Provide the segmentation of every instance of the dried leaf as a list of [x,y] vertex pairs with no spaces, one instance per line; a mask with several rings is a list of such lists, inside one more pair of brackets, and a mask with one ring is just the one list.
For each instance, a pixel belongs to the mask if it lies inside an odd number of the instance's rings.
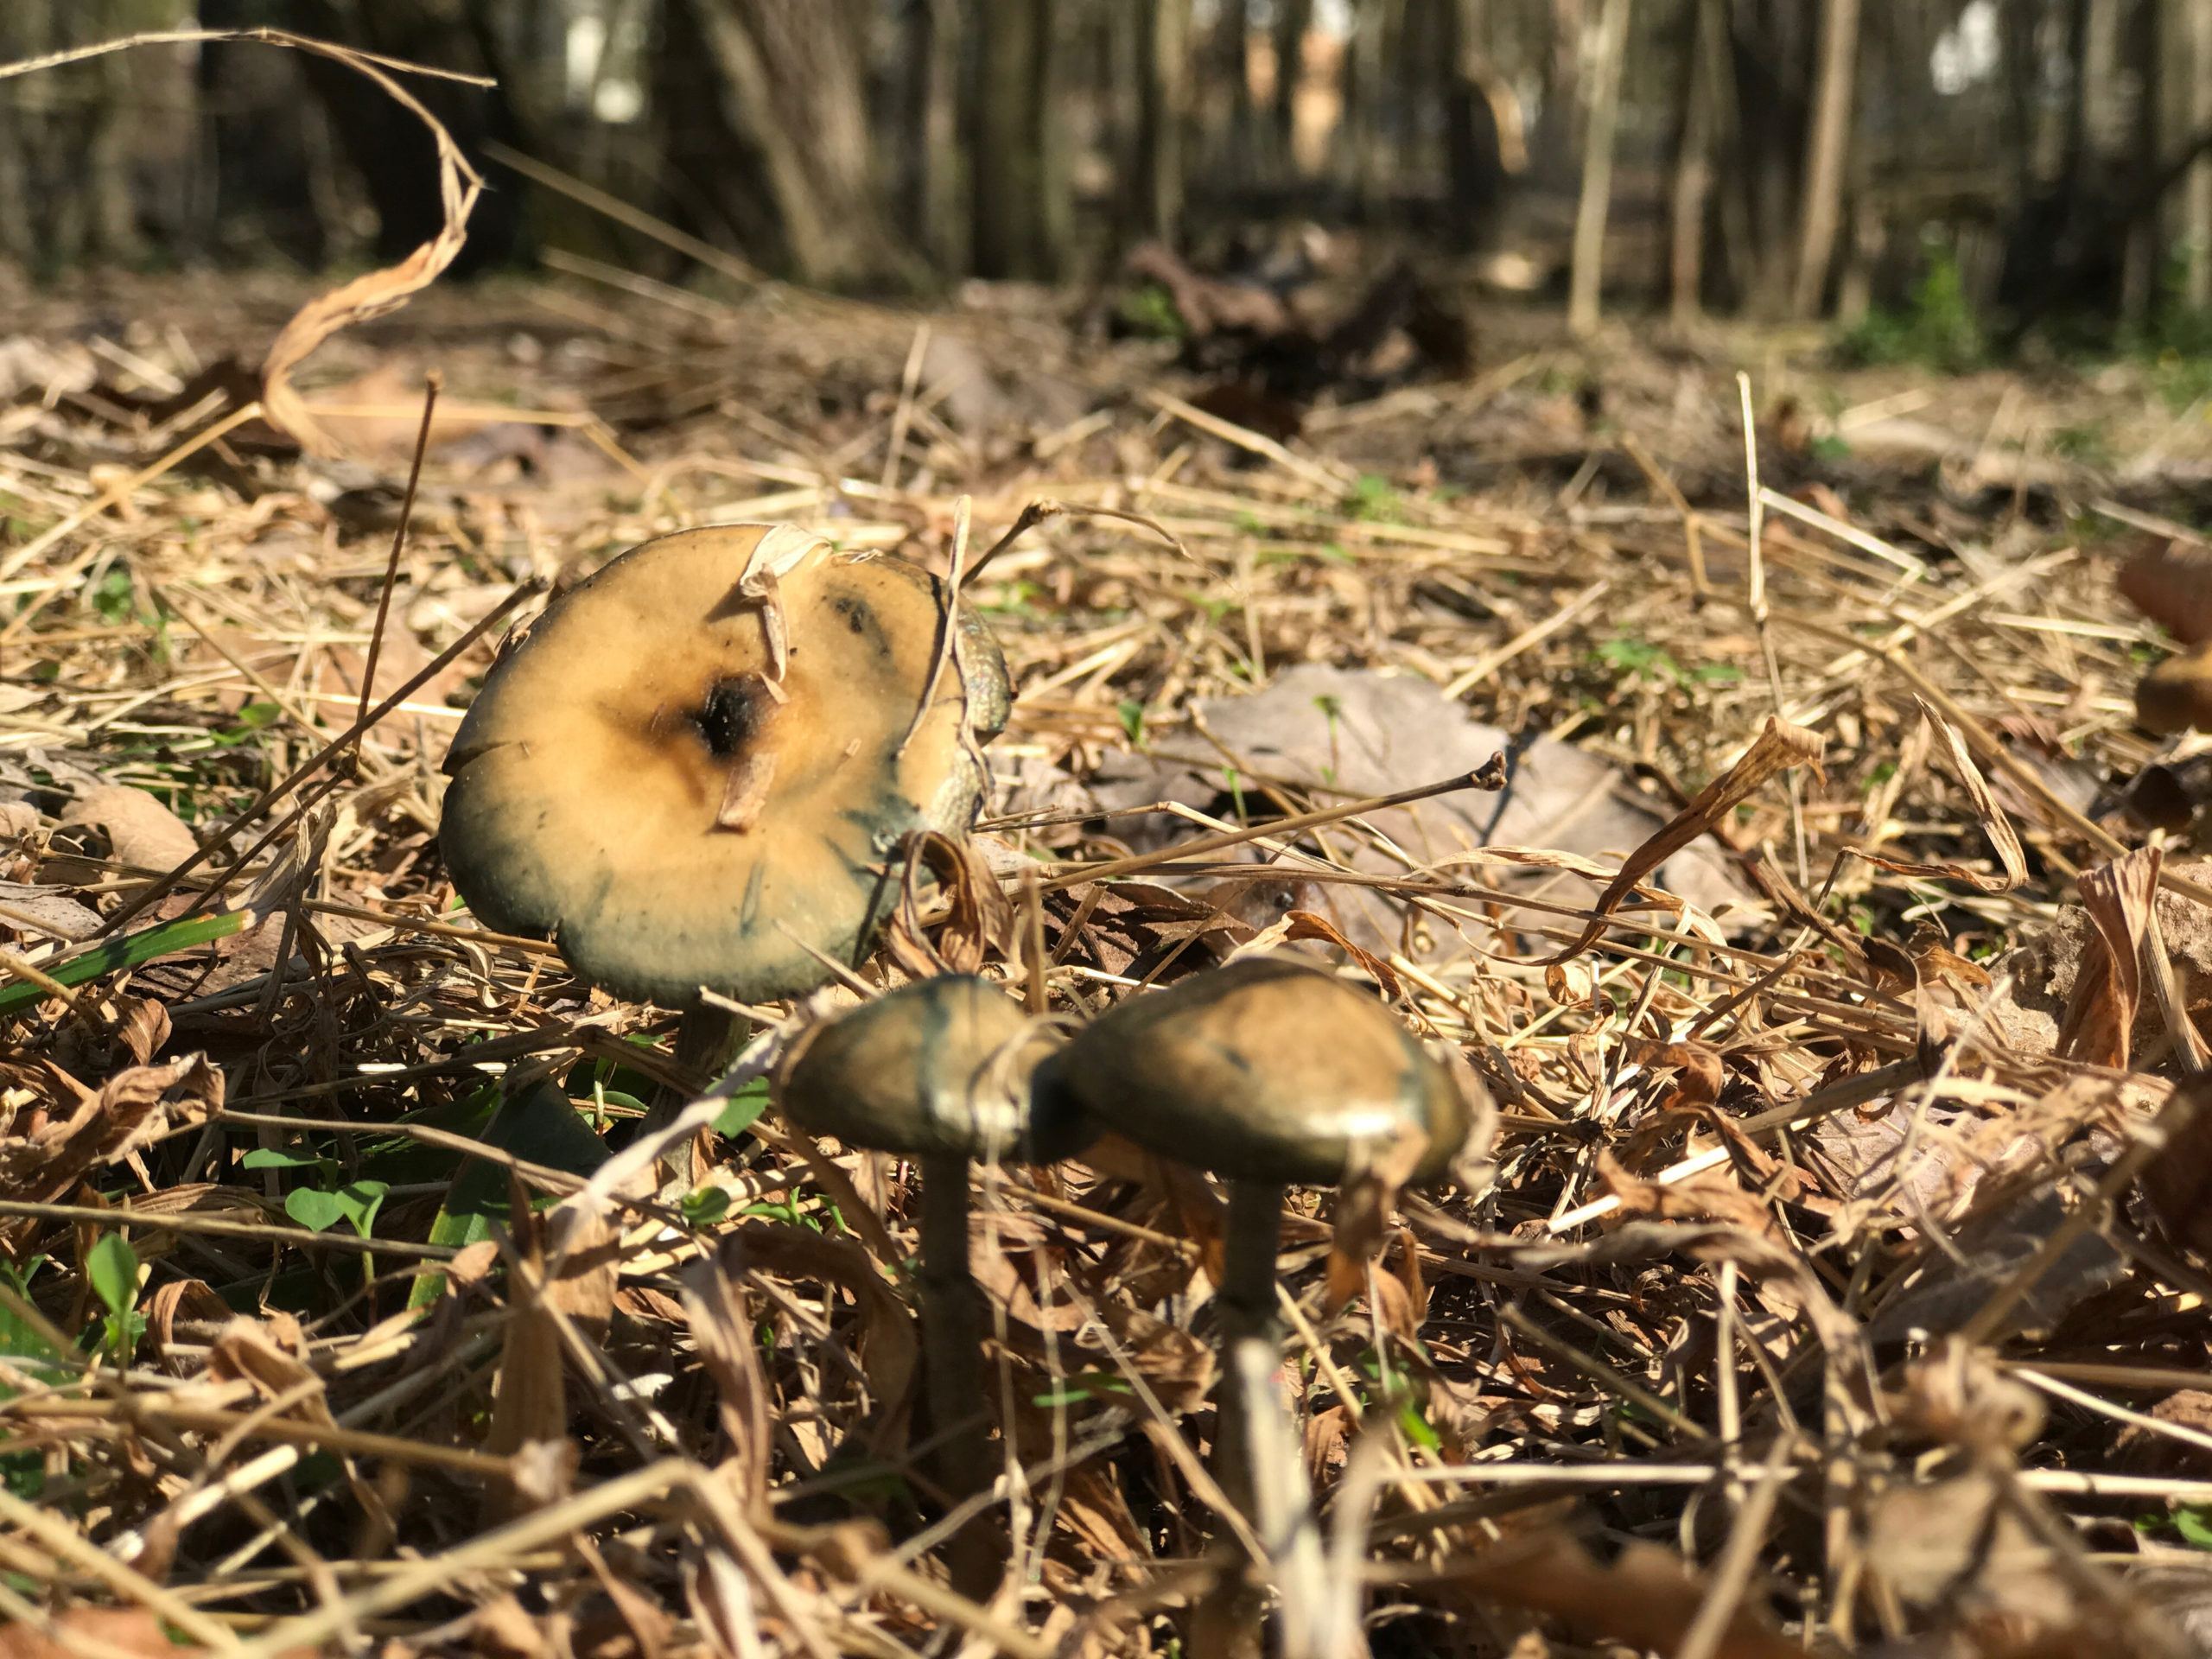
[[209,1065],[205,1056],[197,1053],[163,1065],[131,1067],[107,1081],[97,1092],[88,1090],[48,1062],[48,1080],[77,1098],[74,1109],[64,1122],[49,1123],[33,1135],[0,1141],[0,1192],[46,1203],[58,1199],[86,1170],[118,1162],[177,1127],[201,1122],[222,1107],[223,1075]]
[[1685,808],[1630,855],[1592,906],[1593,916],[1575,944],[1549,960],[1564,963],[1580,954],[1604,931],[1604,918],[1645,877],[1677,852],[1720,824],[1730,813],[1777,774],[1809,764],[1817,772],[1825,741],[1818,734],[1770,716],[1758,739],[1734,766],[1703,790]]
[[1985,1475],[1974,1474],[1930,1485],[1898,1487],[1878,1497],[1868,1516],[1863,1546],[1868,1568],[1890,1592],[1908,1606],[1924,1607],[1943,1603],[1974,1617],[2004,1614],[2041,1626],[2064,1626],[2075,1617],[2075,1603],[2049,1549],[2002,1503],[1995,1483]]
[[[1704,1605],[1708,1588],[1700,1573],[1673,1552],[1634,1541],[1608,1566],[1594,1561],[1574,1536],[1562,1530],[1547,1529],[1451,1561],[1449,1572],[1485,1600],[1555,1618],[1579,1636],[1613,1638],[1638,1650],[1675,1651]],[[1713,1659],[1803,1659],[1802,1644],[1783,1636],[1758,1611],[1757,1595],[1744,1596],[1712,1651]]]
[[1649,1216],[1669,1220],[1719,1220],[1734,1224],[1758,1236],[1771,1236],[1776,1226],[1773,1218],[1760,1199],[1728,1179],[1714,1174],[1695,1176],[1670,1184],[1643,1180],[1628,1173],[1607,1150],[1599,1150],[1596,1170],[1609,1195],[1618,1200],[1624,1214]]
[[1333,945],[1376,980],[1387,996],[1395,999],[1402,995],[1402,985],[1395,971],[1379,957],[1352,942],[1332,921],[1310,910],[1291,910],[1283,918],[1287,940],[1319,940]]
[[[530,1446],[564,1440],[568,1417],[563,1348],[559,1329],[547,1302],[545,1257],[539,1221],[531,1210],[529,1191],[512,1174],[511,1219],[514,1253],[508,1278],[509,1317],[494,1387],[494,1402],[486,1451],[512,1458]],[[483,1512],[486,1524],[505,1522],[531,1505],[518,1482],[486,1482]]]
[[772,1455],[770,1392],[760,1370],[751,1313],[736,1282],[744,1271],[745,1248],[740,1240],[728,1236],[716,1256],[702,1256],[683,1274],[682,1305],[694,1342],[716,1386],[722,1430],[730,1449],[721,1473],[748,1515],[765,1515]]
[[[975,974],[983,964],[990,950],[1010,960],[1016,952],[1014,906],[981,851],[970,844],[929,830],[908,836],[901,883],[901,901],[889,936],[893,957],[912,976],[925,977],[941,973]],[[935,876],[938,892],[950,908],[933,948],[924,931],[920,873],[925,868]]]
[[556,1659],[558,1649],[536,1620],[512,1593],[498,1596],[479,1605],[467,1626],[472,1649],[484,1659]]
[[858,1355],[874,1400],[868,1438],[872,1452],[893,1457],[903,1452],[906,1438],[906,1407],[914,1388],[919,1340],[911,1313],[887,1285],[872,1259],[855,1243],[780,1224],[752,1222],[737,1230],[733,1236],[741,1244],[747,1269],[822,1281],[851,1294],[863,1317]]
[[1977,815],[2003,866],[2003,875],[1993,878],[1949,861],[1924,862],[1902,859],[1861,849],[1853,849],[1860,859],[1888,872],[1908,876],[1955,880],[1986,893],[2010,892],[2028,879],[2024,854],[2009,817],[1994,798],[1958,730],[1923,702],[1920,704],[1925,722],[1943,736],[1953,767],[1975,807]]
[[2143,996],[2144,946],[2152,925],[2152,908],[2163,854],[2153,845],[2082,872],[2079,884],[2083,906],[2103,949],[2081,965],[2061,1026],[2059,1052],[2065,1057],[2125,1071],[2128,1065],[2137,1013]]
[[287,1314],[264,1322],[242,1317],[234,1318],[212,1344],[207,1363],[208,1376],[217,1381],[247,1380],[265,1401],[289,1399],[289,1412],[324,1427],[333,1424],[320,1376],[304,1360],[305,1340],[296,1322]]
[[185,1364],[168,1353],[175,1339],[175,1325],[180,1319],[211,1323],[226,1322],[232,1317],[230,1306],[206,1281],[196,1278],[170,1280],[157,1287],[147,1303],[148,1328],[157,1352],[175,1375],[187,1375]]
[[1325,1309],[1332,1314],[1368,1286],[1368,1266],[1378,1254],[1400,1190],[1429,1149],[1426,1135],[1415,1126],[1402,1126],[1394,1141],[1364,1168],[1350,1174],[1340,1185],[1327,1276]]
[[289,37],[294,43],[336,59],[369,78],[425,124],[435,143],[443,222],[437,234],[397,265],[366,274],[313,299],[291,318],[272,344],[262,365],[262,400],[265,417],[311,454],[332,457],[343,453],[341,445],[320,425],[289,381],[292,371],[330,336],[346,327],[391,313],[430,283],[452,263],[465,242],[466,225],[483,184],[443,126],[404,87],[360,55],[339,48]]
[[144,791],[123,785],[106,785],[81,789],[60,817],[60,825],[94,827],[105,836],[114,857],[122,863],[144,870],[165,872],[199,852],[199,842],[189,829],[175,813]]
[[[175,1659],[178,1654],[199,1649],[181,1647],[170,1637],[157,1614],[142,1606],[108,1608],[77,1606],[52,1616],[54,1635],[20,1621],[0,1629],[0,1659],[83,1659],[92,1643],[112,1653],[143,1656],[143,1659]],[[290,1649],[274,1656],[274,1659],[314,1659],[314,1649]]]

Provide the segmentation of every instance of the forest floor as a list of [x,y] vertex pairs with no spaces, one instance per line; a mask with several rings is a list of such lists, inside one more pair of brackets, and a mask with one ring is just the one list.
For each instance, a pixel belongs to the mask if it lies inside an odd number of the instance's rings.
[[[986,548],[1035,499],[1063,504],[963,593],[1004,645],[1017,695],[977,843],[1037,927],[982,954],[1070,1021],[1239,950],[1304,951],[1377,990],[1418,1036],[1462,1053],[1495,1103],[1491,1143],[1380,1218],[1294,1188],[1281,1265],[1294,1334],[1279,1383],[1302,1432],[1257,1547],[1286,1651],[1302,1654],[2170,1654],[2211,1649],[2212,1325],[2195,1014],[2212,997],[2212,895],[2196,863],[2212,762],[2134,724],[2134,681],[2172,645],[2116,591],[2120,566],[2189,532],[2212,485],[2212,433],[2191,359],[1967,372],[1842,367],[1816,334],[1619,322],[1583,344],[1537,309],[1478,308],[1471,370],[1317,397],[1280,438],[1231,423],[1171,341],[1111,338],[1105,302],[1000,288],[926,315],[766,288],[715,296],[609,271],[442,289],[331,339],[299,378],[348,457],[322,461],[254,419],[183,455],[311,290],[280,278],[125,278],[0,291],[0,1603],[8,1655],[208,1647],[659,1659],[664,1655],[1190,1652],[1192,1615],[1237,1534],[1205,1472],[1219,1196],[1160,1163],[980,1173],[974,1262],[991,1308],[1003,1582],[979,1597],[951,1589],[914,1396],[912,1173],[876,1155],[808,1141],[734,1085],[709,1181],[595,1211],[616,1266],[557,1276],[510,1192],[574,1199],[664,1087],[700,1092],[673,1055],[674,1016],[582,985],[546,944],[486,931],[456,900],[435,845],[446,746],[501,636],[539,602],[639,540],[702,523],[783,519],[946,573],[963,496]],[[1180,860],[1183,842],[1444,780],[1503,751],[1514,781]],[[379,610],[429,371],[444,391],[381,637]],[[348,750],[372,655],[376,698],[407,694]],[[1163,866],[1104,884],[1084,867],[1156,853]]]

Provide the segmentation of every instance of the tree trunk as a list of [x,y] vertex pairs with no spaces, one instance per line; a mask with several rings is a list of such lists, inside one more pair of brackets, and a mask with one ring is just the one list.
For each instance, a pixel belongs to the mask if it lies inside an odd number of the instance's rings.
[[1191,98],[1190,59],[1191,0],[1142,0],[1147,27],[1143,41],[1144,94],[1139,168],[1142,222],[1148,233],[1173,245],[1179,238],[1183,212],[1185,149]]
[[1276,0],[1274,26],[1276,77],[1273,102],[1274,155],[1276,169],[1285,181],[1294,178],[1298,169],[1295,157],[1296,104],[1304,73],[1304,45],[1313,24],[1313,0]]
[[[2134,188],[2137,181],[2155,177],[2160,167],[2158,143],[2160,92],[2160,5],[2158,0],[2135,0],[2125,38],[2126,60],[2135,66],[2133,116],[2129,153],[2117,182],[2123,190]],[[2121,301],[2121,321],[2125,328],[2138,332],[2148,324],[2156,301],[2162,251],[2160,226],[2162,203],[2153,196],[2146,200],[2127,234]]]
[[865,284],[914,278],[914,264],[886,222],[874,181],[861,43],[843,8],[817,0],[687,0],[719,79],[724,119],[759,155],[795,274],[804,281],[833,284]]
[[1484,0],[1439,0],[1446,73],[1446,141],[1452,240],[1462,251],[1474,250],[1485,243],[1503,205],[1510,170],[1504,133],[1496,99],[1500,84],[1488,64],[1482,30]]
[[975,270],[986,277],[1050,281],[1058,277],[1065,260],[1070,208],[1057,70],[1055,0],[982,0],[978,18],[980,36],[975,123],[972,206]]
[[1379,214],[1391,192],[1395,173],[1395,130],[1402,87],[1394,87],[1391,69],[1402,20],[1404,0],[1358,0],[1352,11],[1352,31],[1346,68],[1346,93],[1344,130],[1349,139],[1353,188],[1363,213],[1371,220]]
[[1694,10],[1686,84],[1686,104],[1670,203],[1670,308],[1673,322],[1683,327],[1694,323],[1701,314],[1707,208],[1713,182],[1717,88],[1702,37],[1712,0],[1699,0]]
[[1258,178],[1259,123],[1251,96],[1249,52],[1250,22],[1248,0],[1223,0],[1205,49],[1207,79],[1228,88],[1230,109],[1219,171],[1220,183],[1238,195],[1249,190]]
[[1605,227],[1609,210],[1622,69],[1630,20],[1630,0],[1605,0],[1597,60],[1592,73],[1580,192],[1573,238],[1568,322],[1572,332],[1586,337],[1594,333],[1599,322]]
[[[2185,214],[2185,233],[2188,247],[2186,301],[2193,311],[2212,308],[2212,154],[2197,157],[2188,175]],[[2212,0],[2186,0],[2189,35],[2190,73],[2189,130],[2192,135],[2212,130]]]
[[1824,0],[1823,23],[1792,309],[1797,318],[1811,318],[1819,313],[1837,239],[1855,89],[1860,13],[1859,0]]
[[960,76],[962,22],[960,0],[906,0],[901,21],[900,84],[903,143],[897,212],[901,231],[944,276],[961,274],[969,267],[969,238],[961,232],[966,222],[963,198],[965,160],[961,143]]

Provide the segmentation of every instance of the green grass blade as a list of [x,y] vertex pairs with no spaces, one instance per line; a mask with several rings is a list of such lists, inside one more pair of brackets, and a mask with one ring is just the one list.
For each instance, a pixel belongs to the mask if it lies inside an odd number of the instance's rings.
[[[53,980],[72,988],[107,975],[137,967],[158,957],[238,933],[247,920],[247,912],[241,911],[221,914],[202,915],[165,923],[111,941],[42,970]],[[0,989],[0,1017],[16,1014],[35,1006],[48,994],[37,984],[19,982]]]

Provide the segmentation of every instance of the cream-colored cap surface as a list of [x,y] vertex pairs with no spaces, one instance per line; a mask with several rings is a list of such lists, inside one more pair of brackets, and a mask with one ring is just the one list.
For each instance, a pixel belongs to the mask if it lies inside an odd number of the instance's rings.
[[[941,584],[899,559],[842,554],[789,528],[745,524],[682,532],[628,551],[558,601],[493,671],[451,746],[440,844],[457,888],[489,927],[552,938],[578,974],[619,996],[682,1007],[703,986],[750,1001],[798,995],[829,975],[805,945],[846,963],[862,952],[896,893],[893,861],[902,836],[918,827],[963,832],[978,810],[987,781],[976,742],[1004,721],[1005,667],[986,635],[963,629],[959,666],[948,660],[926,715],[906,739],[931,671],[944,610]],[[789,653],[778,678],[765,605],[738,585],[769,537]]]

